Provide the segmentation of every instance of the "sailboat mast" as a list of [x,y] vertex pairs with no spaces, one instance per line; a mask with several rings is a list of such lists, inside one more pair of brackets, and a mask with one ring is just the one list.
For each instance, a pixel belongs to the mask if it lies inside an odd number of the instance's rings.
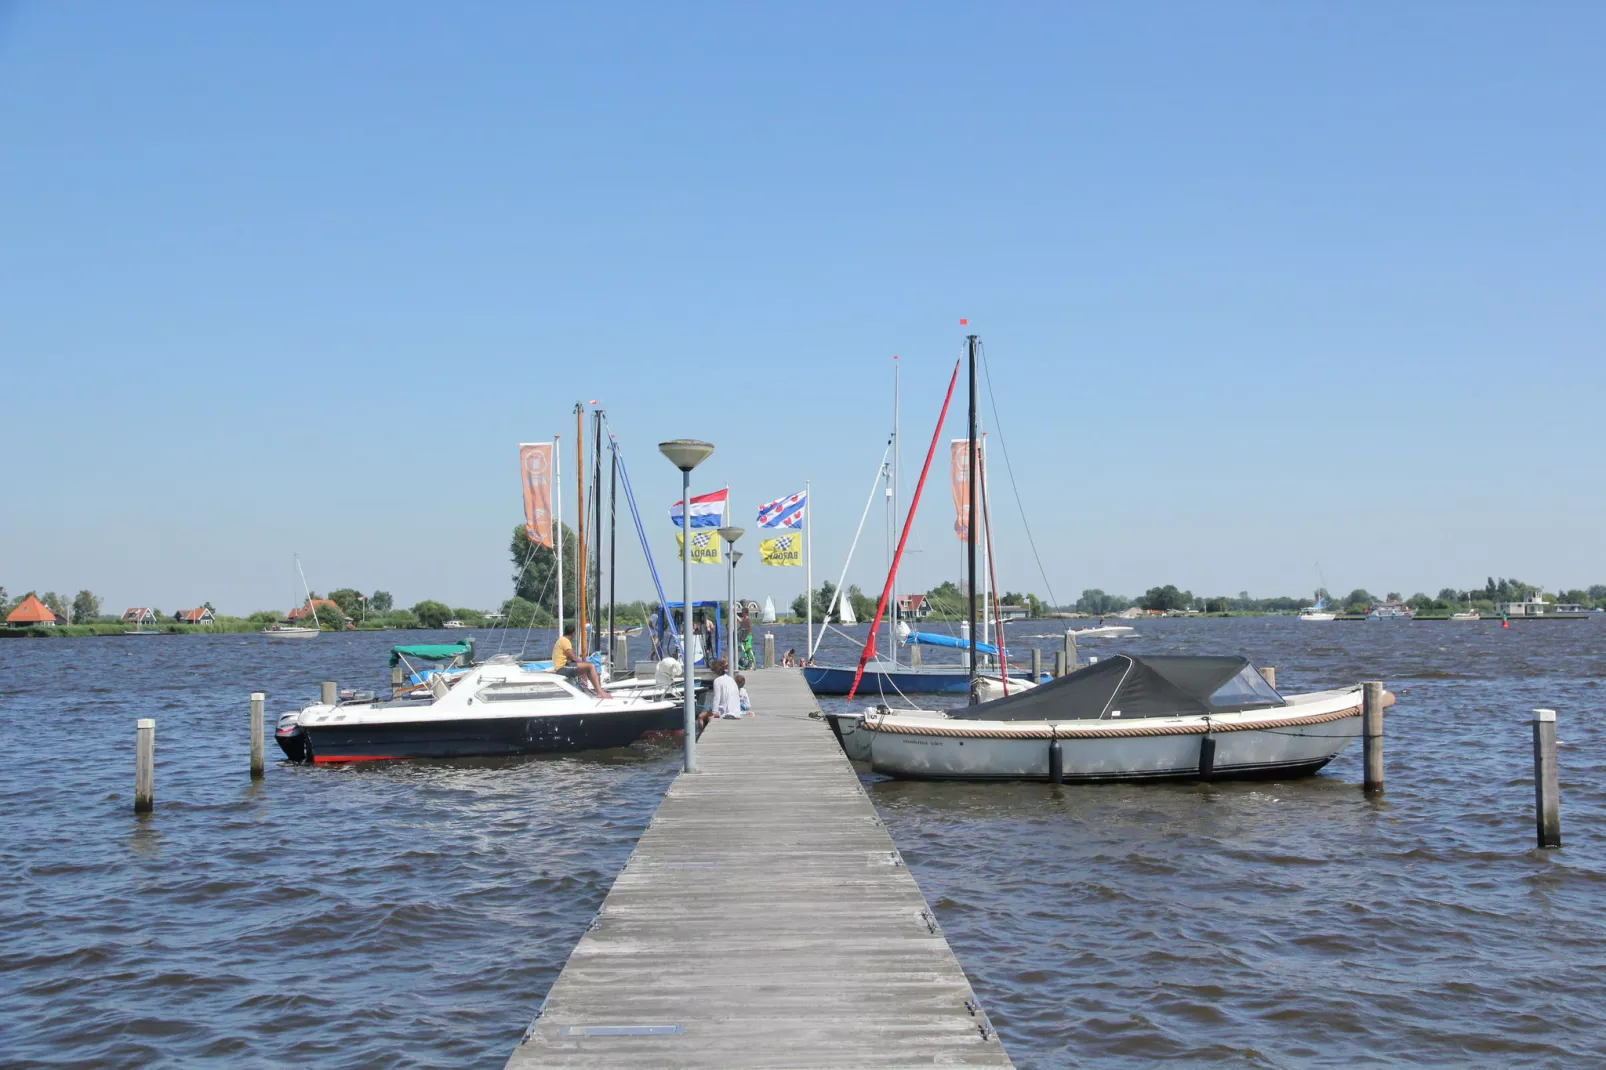
[[977,411],[976,377],[977,365],[977,335],[967,335],[968,355],[968,388],[969,398],[967,460],[967,563],[969,646],[969,705],[977,702],[976,686],[978,663],[976,624],[977,560],[977,500],[976,477],[978,470]]
[[600,632],[603,616],[602,583],[602,553],[603,543],[601,477],[602,465],[601,430],[603,411],[599,408],[593,408],[593,522],[592,529],[594,545],[593,554],[594,597],[591,601],[596,619],[598,634],[594,649],[603,650]]
[[585,656],[587,571],[586,533],[584,435],[584,404],[577,401],[574,410],[576,421],[576,448],[577,452],[576,473],[577,503],[576,507],[577,529],[576,575],[577,605],[575,652],[577,659]]
[[[618,458],[616,446],[610,433],[609,551],[609,570],[608,630],[610,639],[608,654],[610,660],[617,645],[615,639],[615,608],[617,604],[617,510]],[[622,671],[628,667],[613,667],[614,672]]]
[[557,599],[557,617],[556,622],[557,634],[561,638],[565,614],[564,563],[564,538],[561,501],[562,497],[560,436],[554,435],[553,440],[554,532],[554,541],[557,571],[556,589]]
[[[887,490],[889,510],[887,529],[887,543],[889,568],[893,554],[893,541],[898,511],[897,495],[898,479],[898,449],[900,392],[900,366],[898,357],[894,354],[894,405],[890,477]],[[895,569],[891,581],[891,601],[889,609],[889,632],[888,655],[892,665],[895,669],[898,662],[898,591]]]

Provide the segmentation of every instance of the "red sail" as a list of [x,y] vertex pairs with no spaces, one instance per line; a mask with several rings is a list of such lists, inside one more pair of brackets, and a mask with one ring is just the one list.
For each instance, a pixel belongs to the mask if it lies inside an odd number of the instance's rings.
[[875,653],[876,634],[888,603],[891,589],[933,459],[956,384],[961,362],[956,361],[942,409],[905,521],[890,570],[869,629],[869,634],[856,671],[853,683],[847,698],[852,700],[862,679],[866,664]]

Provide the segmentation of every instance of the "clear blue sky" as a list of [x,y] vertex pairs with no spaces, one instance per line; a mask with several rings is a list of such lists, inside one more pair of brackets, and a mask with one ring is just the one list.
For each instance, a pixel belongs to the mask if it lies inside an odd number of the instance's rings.
[[[576,399],[603,401],[631,459],[657,553],[667,565],[678,479],[654,443],[689,435],[719,444],[698,485],[730,484],[740,512],[815,481],[816,579],[837,573],[890,423],[892,354],[903,357],[905,466],[911,483],[968,317],[989,351],[1003,427],[1055,593],[1067,600],[1088,586],[1130,594],[1167,581],[1200,593],[1307,593],[1319,561],[1332,587],[1435,591],[1501,572],[1554,586],[1602,582],[1601,414],[1606,172],[1606,9],[1596,4],[659,5],[409,4],[342,3],[0,6],[0,345],[6,440],[0,585],[102,593],[109,606],[212,603],[239,612],[286,603],[292,550],[313,582],[489,607],[509,593],[507,540],[520,512],[515,443],[570,432]],[[958,559],[944,479],[917,521],[910,586],[954,576]],[[999,494],[1000,584],[1043,592],[1013,507]],[[749,594],[790,600],[802,571],[744,567]],[[878,518],[851,580],[878,589],[886,562]],[[638,553],[623,553],[627,594],[648,593]],[[700,595],[722,590],[719,572],[700,569]]]

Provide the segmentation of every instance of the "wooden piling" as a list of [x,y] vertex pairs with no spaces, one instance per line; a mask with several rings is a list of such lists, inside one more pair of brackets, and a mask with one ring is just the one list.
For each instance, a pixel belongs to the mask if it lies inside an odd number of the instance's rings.
[[1535,709],[1532,714],[1537,843],[1540,848],[1557,848],[1561,847],[1559,804],[1559,773],[1557,759],[1556,711],[1549,709]]
[[775,644],[774,634],[766,632],[764,636],[763,651],[763,667],[767,669],[776,667]]
[[628,672],[629,660],[629,648],[628,637],[621,635],[614,637],[614,648],[610,668],[610,675],[617,677],[621,677]]
[[922,648],[919,644],[909,645],[908,651],[909,653],[909,663],[911,668],[920,668],[923,664],[923,653]]
[[1066,655],[1064,650],[1056,651],[1054,657],[1053,676],[1057,678],[1066,675]]
[[392,667],[391,674],[391,685],[393,689],[398,689],[404,684],[404,669],[399,665]]
[[1064,647],[1063,651],[1067,673],[1073,672],[1077,669],[1078,655],[1076,642],[1073,634],[1068,630],[1064,637]]
[[153,808],[154,757],[155,719],[143,718],[136,721],[136,769],[134,799],[134,811],[138,813],[151,812]]
[[1260,674],[1268,685],[1275,689],[1276,687],[1276,667],[1272,666],[1266,666],[1259,669]]
[[338,705],[338,689],[336,681],[321,681],[321,703],[327,705]]
[[1384,786],[1383,743],[1384,721],[1384,693],[1382,681],[1365,681],[1364,685],[1363,718],[1364,790],[1370,793],[1382,793]]
[[1043,663],[1042,654],[1042,649],[1034,647],[1031,651],[1031,681],[1035,684],[1041,681]]
[[265,692],[253,692],[250,696],[250,775],[254,779],[263,777],[265,772],[264,739]]

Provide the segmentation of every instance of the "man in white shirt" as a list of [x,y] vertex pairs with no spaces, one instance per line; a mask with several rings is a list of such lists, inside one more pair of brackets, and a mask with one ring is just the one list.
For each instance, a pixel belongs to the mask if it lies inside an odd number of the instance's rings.
[[717,674],[713,681],[710,702],[710,711],[713,717],[735,719],[743,716],[740,705],[740,693],[737,685],[730,675],[728,665],[721,660],[716,667]]

